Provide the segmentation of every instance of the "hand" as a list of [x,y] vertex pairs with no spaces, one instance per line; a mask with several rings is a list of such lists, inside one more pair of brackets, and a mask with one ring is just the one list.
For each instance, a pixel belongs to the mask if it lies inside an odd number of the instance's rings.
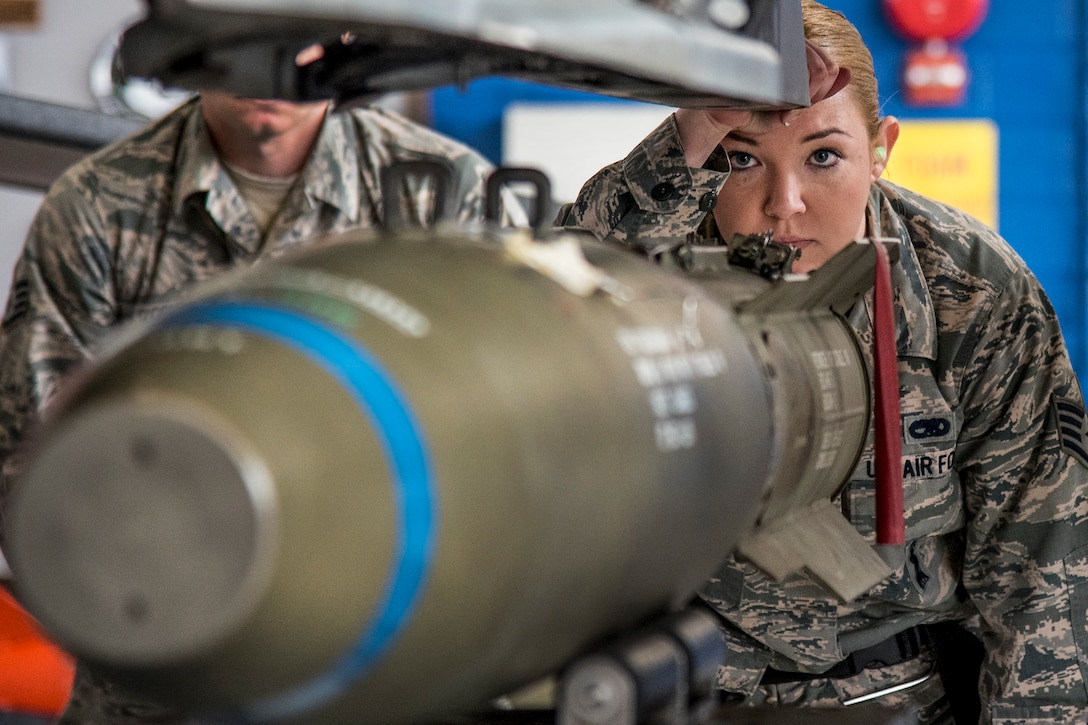
[[[766,132],[776,122],[788,125],[794,116],[803,109],[794,109],[779,111],[754,110],[741,108],[715,109],[679,109],[675,115],[678,130],[689,167],[701,166],[724,137],[733,130],[743,129],[755,133]],[[825,51],[806,40],[806,58],[809,80],[810,104],[814,104],[836,94],[849,83],[851,76],[849,69],[839,67]]]
[[[810,105],[835,95],[847,85],[851,78],[851,71],[846,68],[842,68],[821,48],[806,40],[806,59],[808,72]],[[780,120],[787,124],[800,109],[794,109],[780,112]]]

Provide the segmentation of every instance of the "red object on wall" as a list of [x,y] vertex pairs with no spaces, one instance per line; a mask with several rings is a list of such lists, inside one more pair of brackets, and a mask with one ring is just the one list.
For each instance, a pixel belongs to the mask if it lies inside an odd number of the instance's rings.
[[988,0],[884,0],[884,7],[889,24],[909,40],[923,44],[905,53],[902,81],[907,103],[918,106],[953,106],[965,102],[969,75],[966,56],[950,42],[967,38],[978,29],[988,12]]
[[69,698],[74,678],[75,665],[72,657],[52,643],[43,633],[36,622],[15,600],[6,590],[0,587],[0,712],[55,717],[62,713]]
[[885,0],[884,5],[887,16],[891,25],[909,39],[922,42],[934,38],[950,41],[962,39],[974,33],[981,24],[988,11],[988,0]]
[[921,48],[909,50],[905,56],[902,80],[907,104],[918,106],[952,106],[964,103],[969,75],[964,54],[941,41],[931,40]]

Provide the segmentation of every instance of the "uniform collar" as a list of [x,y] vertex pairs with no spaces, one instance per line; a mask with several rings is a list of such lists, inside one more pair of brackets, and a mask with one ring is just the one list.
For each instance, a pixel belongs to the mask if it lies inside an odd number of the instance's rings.
[[215,152],[204,124],[198,99],[193,99],[177,112],[185,114],[178,150],[177,191],[175,202],[175,211],[180,211],[189,198],[196,194],[220,189],[230,181]]
[[237,244],[248,251],[255,252],[261,246],[261,235],[240,194],[216,154],[202,116],[199,100],[195,99],[189,102],[188,116],[185,120],[178,151],[177,193],[174,206],[175,215],[183,215],[185,204],[196,203],[202,198],[204,208],[217,225]]
[[934,308],[926,280],[907,227],[893,206],[895,195],[894,188],[884,182],[877,182],[872,186],[868,210],[868,229],[878,229],[881,237],[898,240],[900,258],[898,263],[892,265],[891,275],[895,296],[897,327],[897,351],[900,356],[909,356],[935,360],[937,351],[937,328]]
[[309,160],[302,173],[304,188],[308,198],[322,201],[336,207],[342,215],[354,223],[358,221],[360,210],[360,176],[357,144],[350,112],[329,112]]

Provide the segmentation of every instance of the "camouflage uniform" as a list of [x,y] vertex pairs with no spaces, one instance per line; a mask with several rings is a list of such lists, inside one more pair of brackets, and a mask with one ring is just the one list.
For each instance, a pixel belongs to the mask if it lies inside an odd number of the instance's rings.
[[[199,100],[193,100],[127,139],[118,142],[74,165],[54,184],[34,220],[15,271],[0,338],[0,448],[4,478],[1,500],[5,500],[18,464],[18,444],[54,393],[61,376],[90,356],[105,333],[124,320],[168,306],[184,288],[232,267],[251,264],[308,244],[325,233],[378,226],[385,220],[380,174],[395,161],[439,161],[453,173],[447,216],[464,221],[484,216],[483,182],[493,167],[474,150],[381,108],[329,113],[310,158],[263,241],[252,215],[214,152],[200,113]],[[165,714],[108,692],[106,683],[93,683],[82,667],[65,722],[161,719]],[[435,184],[410,176],[400,194],[399,219],[428,222]]]
[[[928,647],[919,658],[845,678],[761,685],[764,669],[822,673],[858,648],[868,647],[916,624],[965,619],[986,645],[980,684],[983,723],[1085,722],[1088,711],[1088,504],[1084,404],[1054,312],[1041,286],[1010,246],[988,227],[951,208],[882,181],[873,185],[868,209],[870,230],[900,241],[901,260],[893,269],[902,418],[906,546],[903,563],[892,576],[855,601],[843,604],[802,572],[776,584],[750,565],[730,559],[702,590],[702,598],[722,615],[731,655],[719,672],[719,687],[749,705],[830,705],[927,675],[935,657]],[[662,236],[682,238],[696,230],[728,175],[723,153],[700,169],[688,169],[671,117],[627,156],[586,183],[565,222],[623,242]],[[843,512],[862,534],[875,540],[872,431],[866,450],[841,500]],[[889,705],[908,703],[924,722],[947,722],[939,676],[880,700]],[[850,322],[866,346],[871,340],[870,295],[852,311]]]

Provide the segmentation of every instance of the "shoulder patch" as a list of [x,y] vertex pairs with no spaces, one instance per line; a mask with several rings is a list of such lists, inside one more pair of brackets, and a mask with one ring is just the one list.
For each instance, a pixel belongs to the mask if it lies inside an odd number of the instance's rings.
[[1064,398],[1052,398],[1052,407],[1057,424],[1061,448],[1070,455],[1077,459],[1082,465],[1088,466],[1088,419],[1083,402],[1074,399]]

